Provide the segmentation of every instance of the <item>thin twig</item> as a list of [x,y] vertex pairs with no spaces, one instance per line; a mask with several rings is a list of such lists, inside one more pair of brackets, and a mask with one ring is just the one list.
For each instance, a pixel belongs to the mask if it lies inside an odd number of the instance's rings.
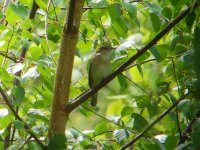
[[[34,19],[36,14],[37,10],[39,7],[35,1],[36,0],[33,0],[32,6],[31,10],[29,14],[29,19]],[[27,50],[28,49],[24,46],[22,46],[22,47],[19,60],[18,61],[19,63],[23,63],[24,62]],[[16,78],[14,79],[13,83],[15,86],[19,86],[19,81],[17,77],[20,77],[21,75],[22,70],[21,72],[21,70],[15,73]],[[15,127],[13,127],[13,133],[12,131],[11,141],[13,141],[15,134]],[[31,28],[30,29],[29,27],[28,32],[31,32]],[[18,112],[18,107],[16,107],[16,112]],[[14,96],[13,99],[15,99]]]
[[[177,106],[176,108],[176,114],[177,126],[179,134],[179,137],[181,140],[182,136],[182,132],[180,127],[179,116],[179,112],[178,114],[179,111]],[[175,65],[173,58],[170,60],[172,60],[172,64],[173,68],[174,76],[178,89],[179,97],[181,94],[181,93],[179,85],[178,79],[176,74]]]
[[17,63],[17,60],[15,55],[13,53],[12,56],[7,55],[9,54],[6,55],[4,52],[0,51],[0,55],[1,55],[11,60],[16,63]]
[[185,143],[185,142],[188,138],[188,136],[192,131],[192,126],[196,121],[197,120],[196,117],[192,119],[188,125],[188,126],[182,136],[179,140],[178,144],[176,145],[179,145]]
[[[15,27],[13,27],[12,35],[11,36],[8,42],[7,49],[6,47],[6,52],[5,56],[8,56],[8,54],[10,43],[14,35],[14,33]],[[7,57],[4,57],[1,67],[3,68],[5,64],[6,60]]]
[[18,149],[19,150],[23,149],[24,146],[29,142],[32,137],[33,136],[29,136],[22,144]]
[[181,98],[180,98],[170,107],[159,116],[157,116],[159,117],[150,124],[139,134],[133,139],[129,142],[120,148],[120,150],[124,150],[131,146],[133,145],[131,144],[133,144],[142,137],[143,137],[146,132],[148,131],[163,118],[175,107],[179,104],[179,102],[185,98],[188,94],[183,95]]
[[84,102],[91,96],[97,92],[112,80],[118,75],[122,72],[133,62],[143,54],[150,48],[153,46],[164,36],[177,24],[189,13],[192,8],[195,8],[199,6],[200,5],[196,2],[190,6],[178,16],[171,22],[156,36],[145,46],[142,48],[134,55],[118,67],[113,73],[108,76],[97,85],[93,88],[86,91],[76,97],[72,102],[68,102],[65,107],[65,110],[67,113],[68,114]]
[[55,60],[53,55],[53,51],[50,46],[48,38],[48,12],[50,7],[51,1],[52,0],[48,0],[48,4],[46,9],[45,18],[45,37],[47,45],[48,48],[52,59],[55,65],[57,65],[56,61]]
[[[157,103],[157,100],[155,99],[147,92],[141,87],[129,78],[122,73],[120,74],[122,75],[128,80],[135,85],[141,90],[148,96],[149,96],[149,98],[153,100],[153,101]],[[169,109],[167,107],[160,103],[159,104],[166,109]]]
[[[7,6],[9,2],[9,0],[4,0],[4,2],[2,10],[2,14],[4,14],[6,10]],[[0,24],[2,24],[5,18],[4,16],[0,21]]]
[[13,114],[14,114],[15,118],[24,123],[24,127],[25,129],[35,140],[42,148],[46,149],[45,145],[36,137],[34,132],[29,127],[22,119],[18,114],[14,108],[14,107],[10,102],[10,100],[9,100],[1,87],[0,85],[0,92],[4,100],[9,108]]
[[54,9],[55,19],[57,22],[58,20],[58,18],[56,12],[56,8],[52,0],[51,1],[52,5]]
[[123,125],[123,126],[118,123],[117,123],[106,118],[100,115],[94,111],[90,109],[85,106],[81,105],[83,108],[91,112],[97,116],[107,121],[108,122],[112,123],[120,127],[121,128],[125,129],[130,132],[133,133],[134,133],[132,130],[127,127]]

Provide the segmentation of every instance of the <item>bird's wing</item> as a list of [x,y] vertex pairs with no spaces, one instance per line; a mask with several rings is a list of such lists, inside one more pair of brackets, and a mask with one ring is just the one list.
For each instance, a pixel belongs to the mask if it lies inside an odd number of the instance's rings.
[[92,78],[91,75],[91,69],[92,65],[91,61],[92,63],[92,59],[90,62],[89,71],[88,80],[90,88],[91,87],[93,87],[93,84],[91,83],[94,83]]

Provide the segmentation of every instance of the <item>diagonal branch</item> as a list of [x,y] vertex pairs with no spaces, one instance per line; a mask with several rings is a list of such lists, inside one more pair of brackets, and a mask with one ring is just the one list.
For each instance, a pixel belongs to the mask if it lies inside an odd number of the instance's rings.
[[24,127],[28,133],[32,136],[39,145],[44,149],[46,148],[44,144],[37,138],[35,134],[31,129],[22,119],[18,114],[16,110],[15,111],[14,107],[10,102],[6,95],[1,87],[0,88],[0,92],[4,100],[11,111],[14,115],[17,120],[18,118],[18,120],[23,122],[25,126]]
[[138,140],[148,131],[157,123],[164,117],[175,107],[179,104],[179,102],[185,98],[188,94],[183,95],[181,98],[180,98],[170,107],[164,112],[155,120],[148,126],[138,135],[133,139],[122,147],[121,146],[120,150],[124,150],[129,147],[133,145],[131,144],[133,144]]
[[16,63],[17,63],[17,60],[15,55],[11,54],[13,56],[9,56],[11,55],[4,53],[6,52],[0,51],[0,55],[1,55],[11,60]]
[[150,48],[153,46],[164,36],[177,24],[190,12],[190,10],[195,8],[199,6],[198,2],[197,2],[193,4],[192,4],[171,22],[155,37],[145,46],[138,51],[137,53],[122,64],[111,74],[103,80],[96,86],[92,89],[90,89],[79,95],[71,102],[67,103],[65,107],[65,110],[68,114],[84,102],[90,97],[97,92],[106,85],[118,75],[133,62],[143,54]]

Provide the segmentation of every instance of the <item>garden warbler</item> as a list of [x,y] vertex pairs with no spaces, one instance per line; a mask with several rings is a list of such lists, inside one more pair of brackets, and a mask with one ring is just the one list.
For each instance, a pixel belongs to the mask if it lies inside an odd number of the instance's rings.
[[[89,71],[89,84],[90,88],[92,88],[94,87],[106,77],[111,73],[111,52],[116,48],[114,48],[109,45],[103,45],[98,49],[92,59],[91,59]],[[97,92],[96,94],[92,95],[91,102],[91,106],[96,106],[97,102],[97,98],[98,94]]]

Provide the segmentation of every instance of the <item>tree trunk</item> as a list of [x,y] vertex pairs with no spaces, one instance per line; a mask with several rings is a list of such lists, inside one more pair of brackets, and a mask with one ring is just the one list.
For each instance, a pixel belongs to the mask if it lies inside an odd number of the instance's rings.
[[53,100],[51,109],[50,124],[49,135],[49,139],[51,139],[54,135],[59,133],[64,134],[65,132],[66,123],[69,115],[65,113],[64,108],[65,105],[68,101],[70,87],[72,71],[73,67],[75,52],[75,50],[78,39],[80,20],[82,15],[83,9],[84,0],[70,0],[69,2],[69,6],[68,11],[66,16],[66,20],[63,29],[61,44],[60,53],[57,69],[54,87]]

